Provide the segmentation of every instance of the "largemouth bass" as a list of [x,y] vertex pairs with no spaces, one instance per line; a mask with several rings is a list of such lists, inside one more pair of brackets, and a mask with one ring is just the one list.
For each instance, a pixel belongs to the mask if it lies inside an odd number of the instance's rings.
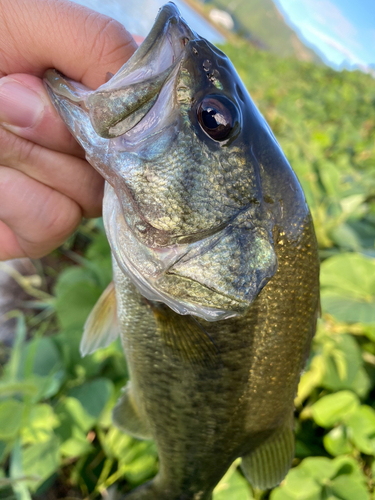
[[50,69],[46,75],[47,89],[58,111],[86,153],[87,159],[107,180],[103,208],[104,222],[113,257],[114,285],[109,285],[88,319],[82,342],[83,355],[109,343],[120,332],[131,379],[114,411],[114,421],[120,428],[136,437],[155,440],[159,456],[159,471],[155,479],[127,495],[130,500],[211,500],[212,491],[233,461],[241,456],[243,472],[253,486],[267,489],[279,484],[289,469],[294,455],[293,402],[315,328],[319,304],[317,246],[311,217],[298,181],[269,128],[225,54],[190,29],[172,2],[162,8],[150,33],[131,59],[105,84],[94,92]]

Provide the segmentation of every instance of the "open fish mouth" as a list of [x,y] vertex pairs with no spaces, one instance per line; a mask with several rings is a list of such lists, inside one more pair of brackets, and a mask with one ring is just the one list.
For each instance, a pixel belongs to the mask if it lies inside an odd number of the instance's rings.
[[[112,78],[94,92],[60,74],[55,70],[48,70],[45,75],[45,80],[47,85],[57,97],[65,98],[87,111],[92,127],[99,136],[105,138],[113,138],[122,136],[134,128],[140,123],[157,101],[163,87],[169,82],[173,82],[172,74],[176,72],[183,56],[185,47],[189,41],[200,37],[193,32],[181,17],[177,7],[172,3],[168,3],[160,11],[151,31],[144,41],[134,54]],[[137,143],[141,141],[143,133],[150,136],[150,119],[146,131],[138,128],[133,135],[138,137]],[[167,99],[163,99],[158,112],[166,105],[171,109],[174,104]],[[167,110],[163,109],[162,116],[166,114]],[[156,123],[151,128],[156,129]]]

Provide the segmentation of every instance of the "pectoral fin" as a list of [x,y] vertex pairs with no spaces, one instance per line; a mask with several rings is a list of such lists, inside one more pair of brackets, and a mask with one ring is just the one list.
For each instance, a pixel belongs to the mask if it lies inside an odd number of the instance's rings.
[[141,439],[152,439],[147,423],[145,423],[141,416],[135,400],[130,381],[124,388],[123,392],[116,405],[113,411],[112,416],[114,424],[122,431],[135,437]]
[[291,466],[292,461],[294,457],[294,435],[291,424],[287,424],[271,435],[269,439],[254,450],[255,451],[243,457],[241,467],[246,477],[253,487],[264,489],[268,489],[274,487],[283,480]]
[[196,319],[188,315],[180,315],[163,306],[153,308],[154,315],[157,323],[157,333],[162,337],[165,348],[171,350],[175,356],[189,363],[198,365],[215,367],[221,365],[220,355],[218,349],[210,336]]
[[117,310],[114,284],[112,281],[102,294],[87,319],[84,328],[82,339],[80,345],[80,352],[83,357],[94,352],[99,348],[108,346],[111,343],[116,339],[119,333],[117,323]]

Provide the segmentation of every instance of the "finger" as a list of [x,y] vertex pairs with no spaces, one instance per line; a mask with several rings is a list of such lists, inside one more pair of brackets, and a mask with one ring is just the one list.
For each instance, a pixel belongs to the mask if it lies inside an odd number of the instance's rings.
[[103,178],[83,159],[50,150],[19,137],[8,131],[0,128],[0,142],[2,146],[0,152],[0,164],[4,165],[25,174],[36,181],[60,192],[74,201],[80,206],[85,217],[99,217],[101,212],[104,184]]
[[0,44],[2,51],[0,58],[0,69],[4,75],[15,73],[28,73],[41,77],[47,68],[55,68],[71,78],[82,82],[93,89],[105,82],[107,72],[115,73],[138,47],[132,37],[122,25],[112,19],[69,1],[63,0],[2,0],[0,4]]
[[[9,258],[9,253],[15,250],[16,254],[10,257],[25,256],[36,258],[46,254],[64,242],[69,235],[74,231],[80,222],[82,214],[80,208],[73,200],[54,190],[30,178],[22,173],[7,167],[0,166],[0,219],[3,223],[0,227],[1,232],[0,241],[0,259]],[[21,256],[17,251],[23,252]]]
[[0,124],[4,128],[23,138],[50,149],[84,158],[84,151],[69,132],[53,106],[40,79],[30,75],[18,74],[0,78]]
[[0,220],[0,261],[9,260],[11,259],[25,257],[26,255],[19,243],[15,234],[5,223]]

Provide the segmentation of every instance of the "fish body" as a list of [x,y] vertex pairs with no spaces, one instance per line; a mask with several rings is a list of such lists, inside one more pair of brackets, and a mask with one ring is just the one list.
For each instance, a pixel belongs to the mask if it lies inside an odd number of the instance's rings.
[[87,322],[83,342],[84,354],[109,341],[117,334],[112,324],[115,313],[131,377],[114,411],[115,424],[136,437],[155,440],[159,456],[159,472],[155,479],[126,496],[131,500],[210,500],[212,491],[233,461],[242,456],[242,469],[253,486],[267,489],[279,483],[287,473],[294,455],[293,402],[315,329],[319,305],[317,246],[311,217],[298,181],[264,119],[257,110],[230,61],[222,52],[191,30],[181,18],[176,7],[171,2],[162,8],[149,36],[123,68],[98,90],[92,91],[52,70],[46,74],[47,89],[57,109],[84,149],[88,160],[107,180],[102,214],[113,257],[114,286],[107,290]]

